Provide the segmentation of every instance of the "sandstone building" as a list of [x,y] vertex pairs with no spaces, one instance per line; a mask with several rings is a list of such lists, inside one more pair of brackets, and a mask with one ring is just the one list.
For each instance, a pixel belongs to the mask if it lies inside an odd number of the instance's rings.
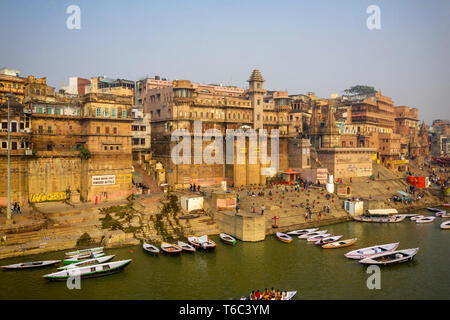
[[[68,94],[63,91],[57,92],[46,84],[46,78],[37,79],[29,75],[26,81],[25,97],[23,103],[15,107],[15,118],[17,122],[23,123],[16,135],[22,137],[12,160],[12,181],[17,181],[12,186],[12,200],[23,203],[72,199],[72,201],[103,201],[107,199],[124,199],[130,194],[131,184],[131,113],[132,97],[100,93],[91,93],[81,96]],[[6,170],[1,170],[0,199],[6,199]],[[2,150],[0,154],[0,162],[3,168],[6,163],[6,152]],[[4,110],[2,110],[2,120],[4,120]]]

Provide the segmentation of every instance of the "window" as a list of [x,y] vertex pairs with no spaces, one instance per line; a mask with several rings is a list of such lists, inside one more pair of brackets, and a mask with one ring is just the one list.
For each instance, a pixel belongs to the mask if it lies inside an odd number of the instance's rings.
[[105,127],[105,133],[108,134],[109,134],[109,127]]
[[257,100],[257,105],[260,105],[260,99]]
[[257,83],[257,87],[259,90],[260,87],[260,83]]
[[117,129],[115,126],[113,129],[113,133],[116,134],[117,134]]
[[87,116],[90,116],[90,108],[87,108]]
[[100,132],[100,127],[96,127],[96,133],[99,134]]
[[108,150],[108,147],[106,146],[105,145],[104,150]]
[[47,107],[47,113],[49,114],[53,114],[53,108],[51,107]]
[[126,118],[127,116],[127,111],[126,110],[122,110],[122,118]]
[[114,107],[111,111],[111,115],[114,119],[117,115],[117,111]]
[[52,127],[50,126],[48,126],[48,133],[50,134],[54,133],[52,131]]
[[258,122],[260,119],[260,115],[258,113],[257,118]]
[[116,150],[119,150],[119,146],[116,146]]
[[62,108],[58,107],[56,109],[56,115],[61,115],[61,109]]
[[14,140],[11,144],[11,149],[13,150],[17,150],[17,142],[14,142]]
[[39,125],[38,128],[38,133],[41,134],[43,133],[43,126]]
[[2,148],[5,149],[7,148],[7,142],[2,142]]
[[96,111],[96,116],[99,117],[101,116],[101,108],[97,108]]
[[104,115],[105,117],[109,117],[109,110],[110,109],[106,108],[104,110]]
[[141,140],[140,138],[140,143],[141,145],[145,145],[145,140],[143,137]]
[[43,113],[43,107],[42,106],[38,106],[38,113],[41,113],[39,114]]
[[113,150],[113,146],[110,146],[110,150]]

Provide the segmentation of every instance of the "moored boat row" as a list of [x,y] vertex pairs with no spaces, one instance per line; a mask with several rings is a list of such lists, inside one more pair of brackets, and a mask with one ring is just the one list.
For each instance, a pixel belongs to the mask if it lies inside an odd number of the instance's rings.
[[[184,251],[193,253],[197,251],[198,249],[202,249],[206,251],[215,249],[216,243],[212,240],[206,235],[199,236],[199,237],[192,235],[187,235],[187,243],[182,241],[178,241],[176,245],[169,243],[165,242],[161,242],[160,249],[154,245],[144,242],[142,246],[145,251],[151,254],[156,255],[161,252],[169,254],[179,254]],[[219,236],[222,241],[226,244],[231,245],[236,245],[237,241],[234,237],[224,233],[221,233]]]

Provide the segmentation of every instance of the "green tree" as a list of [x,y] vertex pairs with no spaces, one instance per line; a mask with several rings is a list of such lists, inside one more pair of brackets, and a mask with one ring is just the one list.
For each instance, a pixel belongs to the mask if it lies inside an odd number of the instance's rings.
[[352,96],[364,95],[368,95],[376,93],[376,91],[374,87],[372,87],[364,85],[357,85],[350,87],[350,88],[343,91],[345,95]]

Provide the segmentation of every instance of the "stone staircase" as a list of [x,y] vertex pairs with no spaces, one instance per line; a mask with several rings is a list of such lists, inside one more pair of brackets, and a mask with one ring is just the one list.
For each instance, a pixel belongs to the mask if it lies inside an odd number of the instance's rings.
[[133,164],[134,170],[142,175],[143,181],[143,183],[150,187],[150,194],[157,194],[162,193],[162,191],[159,187],[156,181],[149,175],[147,173],[141,166],[138,162],[134,161]]

